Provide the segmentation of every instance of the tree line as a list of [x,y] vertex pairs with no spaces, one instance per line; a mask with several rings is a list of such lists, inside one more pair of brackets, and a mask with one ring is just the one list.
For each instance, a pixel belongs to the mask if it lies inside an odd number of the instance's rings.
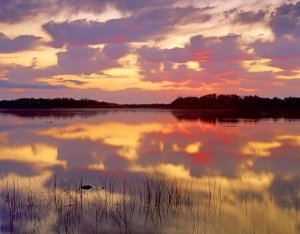
[[218,94],[211,94],[198,97],[179,97],[170,103],[168,104],[120,104],[104,102],[88,99],[82,99],[78,100],[70,98],[56,98],[52,99],[34,98],[24,98],[13,100],[4,100],[0,101],[0,109],[33,109],[62,108],[157,108],[180,109],[219,109],[250,110],[261,109],[259,110],[268,109],[300,109],[300,97],[287,97],[282,99],[277,97],[270,98],[255,96],[240,96],[232,94],[230,95]]
[[262,97],[256,96],[240,96],[232,94],[230,95],[224,95],[210,94],[205,96],[197,97],[180,97],[173,101],[170,105],[172,108],[187,109],[238,109],[236,110],[245,109],[300,109],[300,97],[287,97],[282,99],[277,97],[271,98]]
[[21,99],[11,100],[4,100],[0,101],[0,108],[8,108],[6,109],[15,108],[24,108],[28,109],[32,108],[33,109],[38,108],[36,109],[58,108],[109,108],[113,107],[118,106],[117,104],[104,102],[99,102],[95,100],[86,99],[82,99],[78,100],[70,98],[57,98],[51,99],[37,98],[19,98]]

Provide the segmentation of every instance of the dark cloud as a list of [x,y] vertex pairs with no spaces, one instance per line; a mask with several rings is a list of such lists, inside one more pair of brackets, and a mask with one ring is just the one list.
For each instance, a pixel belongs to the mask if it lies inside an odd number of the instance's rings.
[[119,66],[115,61],[104,56],[102,52],[98,48],[80,47],[68,47],[67,52],[61,52],[57,53],[58,59],[57,66],[52,67],[53,73],[60,74],[78,74],[78,75],[82,74],[89,75],[93,73],[100,73],[101,70]]
[[24,1],[16,0],[1,0],[0,3],[0,22],[13,23],[18,22],[24,19],[24,18],[31,17],[37,14],[41,9],[45,7],[45,4],[49,4],[51,2],[49,1],[28,0]]
[[[29,0],[25,1],[15,0],[0,0],[0,23],[17,23],[27,19],[34,20],[34,16],[41,15],[38,19],[48,19],[47,23],[42,26],[51,39],[49,46],[66,49],[57,54],[57,65],[39,69],[35,64],[41,64],[36,59],[32,59],[32,67],[11,66],[4,69],[8,72],[0,73],[3,87],[13,86],[17,83],[26,87],[32,84],[40,86],[43,82],[38,82],[38,78],[51,78],[64,84],[84,85],[86,81],[78,81],[74,78],[65,78],[64,75],[89,76],[94,73],[103,75],[103,70],[120,67],[118,59],[133,51],[136,44],[131,42],[141,42],[147,45],[137,49],[138,59],[141,74],[145,80],[154,81],[177,81],[165,87],[172,89],[184,86],[199,88],[206,85],[213,89],[218,85],[226,90],[227,80],[233,80],[238,82],[242,79],[258,79],[258,75],[249,73],[242,66],[242,61],[253,56],[245,53],[240,47],[240,38],[236,35],[231,35],[220,37],[204,37],[200,35],[191,38],[189,43],[181,48],[162,49],[145,43],[150,42],[154,45],[178,30],[182,37],[186,36],[181,33],[186,30],[194,34],[188,30],[195,24],[199,31],[211,31],[216,26],[216,22],[224,22],[227,26],[234,21],[251,25],[270,17],[270,25],[275,35],[274,41],[257,41],[252,44],[255,52],[255,56],[272,59],[271,65],[280,67],[286,70],[284,74],[292,74],[292,69],[299,69],[299,43],[300,27],[299,19],[300,3],[283,4],[272,13],[269,7],[250,11],[244,10],[242,6],[223,12],[229,19],[222,17],[222,10],[217,7],[214,12],[216,17],[207,9],[199,7],[214,3],[210,1],[196,5],[190,1],[183,3],[177,0],[122,0]],[[21,36],[14,38],[9,38],[0,33],[0,53],[7,53],[33,49],[41,42],[41,38],[30,36]],[[56,15],[72,18],[81,17],[86,14],[75,14],[84,12],[94,13],[94,17],[100,17],[91,21],[85,19],[59,22],[55,20]],[[119,9],[121,18],[101,21],[101,13],[111,9]],[[89,45],[103,44],[103,49],[89,47]],[[212,24],[200,24],[212,19]],[[269,72],[268,78],[274,77],[273,73]],[[135,87],[136,81],[132,82],[131,87]],[[201,69],[195,68],[198,63]],[[195,7],[185,7],[189,5]]]
[[171,49],[166,50],[166,57],[168,61],[170,61],[178,63],[182,63],[186,62],[190,60],[192,56],[190,51],[188,51],[184,48],[180,48],[176,47]]
[[5,34],[1,33],[0,34],[0,53],[11,53],[27,50],[29,50],[34,48],[41,43],[41,38],[39,37],[27,35],[21,35],[12,39],[7,37]]
[[154,38],[156,36],[161,36],[161,33],[171,29],[183,18],[197,9],[188,6],[187,8],[162,9],[158,10],[154,10],[141,15],[135,15],[131,17],[119,19],[114,19],[104,22],[81,20],[60,22],[62,23],[49,22],[43,25],[44,30],[51,36],[53,40],[50,44],[54,47],[61,47],[67,44],[75,46],[80,46],[98,44],[105,44],[129,42],[144,41],[150,38]]
[[0,88],[11,88],[28,89],[64,89],[69,87],[62,85],[51,85],[44,83],[27,83],[13,82],[5,80],[0,80]]
[[118,59],[124,56],[129,53],[129,47],[125,44],[108,44],[107,46],[106,44],[103,50],[103,51],[107,57],[114,59]]
[[[283,70],[278,74],[282,75],[287,76],[294,79],[298,79],[299,75],[297,71],[300,67],[300,39],[290,39],[285,37],[281,37],[276,39],[273,41],[268,41],[264,42],[258,41],[253,44],[253,47],[257,56],[259,57],[271,59],[270,65],[276,67],[280,68]],[[291,79],[288,83],[291,84]],[[284,85],[287,85],[286,81]]]
[[164,52],[166,51],[160,49],[156,47],[153,47],[143,46],[137,50],[138,54],[145,60],[154,63],[159,63],[165,60],[166,58],[165,54]]
[[28,18],[31,18],[41,14],[48,16],[52,16],[64,11],[68,12],[68,14],[75,14],[79,12],[87,12],[100,13],[106,10],[109,5],[123,12],[135,12],[138,10],[147,8],[151,9],[154,8],[169,7],[175,3],[179,0],[171,0],[167,1],[163,0],[98,0],[28,0],[24,1],[20,0],[0,0],[0,22],[11,23],[16,23]]
[[262,21],[263,20],[265,16],[265,12],[263,10],[259,10],[258,12],[247,11],[243,11],[239,13],[236,15],[235,22],[239,23],[243,23],[250,24]]
[[[214,82],[223,78],[229,78],[233,79],[237,77],[237,73],[242,71],[240,61],[248,56],[246,53],[239,49],[239,43],[238,45],[239,36],[235,35],[230,35],[218,38],[213,37],[205,38],[202,36],[196,36],[191,38],[189,44],[182,48],[164,49],[160,49],[156,47],[152,47],[144,46],[137,50],[137,52],[140,57],[139,62],[142,69],[141,74],[147,79],[153,81],[160,81],[164,80],[177,81],[184,81],[193,80],[193,85],[198,84],[201,82]],[[195,62],[201,64],[202,71],[198,71],[191,69],[184,63]],[[173,65],[177,63],[175,67]]]
[[298,78],[298,74],[292,71],[294,70],[298,70],[300,65],[300,1],[296,3],[284,4],[277,8],[271,15],[270,23],[269,24],[275,35],[275,39],[272,41],[257,41],[252,44],[252,46],[254,49],[255,53],[258,57],[271,59],[270,65],[272,66],[281,68],[283,71],[277,74],[282,75],[286,75],[290,77]]
[[258,41],[253,44],[255,50],[257,55],[260,57],[272,58],[277,59],[283,59],[299,57],[300,55],[300,40],[293,40],[285,38],[278,38],[271,42],[264,42]]
[[[17,175],[28,176],[36,176],[40,174],[41,172],[35,165],[31,163],[19,162],[11,160],[1,160],[0,163],[1,168],[5,168],[5,172],[13,173]],[[3,174],[3,171],[2,172]]]
[[300,35],[300,1],[295,4],[284,4],[276,9],[276,11],[272,14],[270,22],[270,25],[274,33],[277,37],[280,37],[289,35],[299,37]]
[[64,83],[72,83],[79,86],[79,85],[83,85],[88,83],[83,81],[78,80],[68,79],[59,78],[56,80],[58,80]]
[[215,62],[227,62],[237,60],[241,60],[239,59],[245,58],[246,54],[239,48],[239,44],[238,41],[240,37],[239,35],[234,35],[232,34],[218,38],[203,38],[202,36],[198,36],[191,38],[189,49],[196,55],[200,54],[201,56],[201,53],[208,57],[208,60],[212,60],[211,59]]
[[167,1],[163,0],[122,0],[124,1],[116,0],[108,0],[105,2],[108,2],[116,7],[121,10],[134,11],[138,9],[145,8],[153,8],[153,6],[157,7],[158,8],[171,6],[177,2],[180,2],[177,0],[171,0]]
[[231,16],[235,14],[237,11],[238,13],[238,9],[236,8],[232,8],[232,9],[224,11],[224,13],[223,13],[225,18],[231,18]]
[[8,72],[7,76],[11,79],[16,80],[21,82],[28,81],[33,81],[37,78],[44,78],[51,77],[59,75],[89,75],[93,73],[101,74],[102,70],[106,69],[120,66],[115,60],[105,57],[100,49],[96,48],[82,47],[68,47],[66,51],[57,53],[58,61],[56,65],[41,69],[36,69],[32,67],[25,67],[19,66],[11,67]]

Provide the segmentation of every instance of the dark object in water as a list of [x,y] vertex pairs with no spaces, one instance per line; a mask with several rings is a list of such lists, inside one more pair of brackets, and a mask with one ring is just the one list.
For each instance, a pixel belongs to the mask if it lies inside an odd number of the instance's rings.
[[93,188],[92,186],[88,185],[84,185],[80,187],[80,189],[87,190],[89,190]]

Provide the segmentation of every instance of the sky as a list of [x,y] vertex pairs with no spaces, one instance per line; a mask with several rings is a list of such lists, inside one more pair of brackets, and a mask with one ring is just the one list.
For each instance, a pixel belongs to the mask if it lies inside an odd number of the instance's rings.
[[236,0],[184,0],[25,0],[0,0],[0,99],[13,99],[23,97],[41,97],[46,98],[61,97],[86,98],[119,103],[167,103],[179,96],[199,96],[211,93],[223,94],[254,95],[273,97],[299,96],[300,90],[300,1],[266,0],[250,0],[246,1]]

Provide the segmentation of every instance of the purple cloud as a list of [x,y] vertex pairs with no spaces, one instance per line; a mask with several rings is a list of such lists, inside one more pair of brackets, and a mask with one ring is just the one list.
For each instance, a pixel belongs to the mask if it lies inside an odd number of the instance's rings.
[[239,45],[238,40],[240,37],[239,35],[235,35],[231,34],[229,35],[218,38],[214,38],[212,37],[208,38],[204,38],[200,36],[197,36],[193,38],[191,38],[190,45],[190,49],[194,54],[198,54],[200,52],[207,52],[206,54],[204,53],[204,55],[215,62],[226,62],[230,61],[239,60],[246,57],[246,53],[239,49]]
[[44,83],[25,83],[13,82],[5,80],[0,80],[0,88],[9,88],[9,89],[13,88],[24,89],[43,89],[41,90],[48,89],[68,89],[68,87],[63,85],[51,85]]
[[[22,1],[16,0],[1,0],[0,15],[0,22],[13,23],[18,22],[30,16],[37,15],[37,14],[44,6],[45,2],[41,1],[31,0]],[[50,3],[48,0],[48,4]]]
[[0,53],[11,53],[28,50],[33,49],[38,45],[40,44],[41,40],[41,38],[39,37],[27,35],[21,35],[12,39],[9,38],[2,33],[0,33]]
[[[9,23],[17,24],[26,20],[34,21],[36,16],[40,20],[49,18],[54,20],[41,25],[44,32],[49,34],[50,38],[49,46],[66,49],[57,54],[58,64],[45,68],[37,68],[33,59],[32,66],[27,67],[17,66],[6,66],[4,72],[0,72],[1,87],[14,87],[18,82],[20,87],[28,88],[31,84],[38,89],[43,83],[38,81],[38,78],[50,78],[55,76],[56,80],[64,84],[84,85],[85,81],[78,81],[74,78],[62,77],[66,75],[79,76],[90,75],[94,73],[104,75],[103,70],[122,66],[118,60],[130,53],[137,53],[140,74],[144,80],[154,82],[169,81],[173,83],[163,83],[164,89],[170,88],[169,93],[173,90],[179,88],[183,90],[188,87],[198,89],[203,88],[224,92],[238,88],[260,90],[268,85],[273,88],[270,92],[278,92],[279,88],[285,87],[285,91],[297,89],[288,84],[296,83],[274,79],[276,73],[270,72],[249,72],[242,66],[244,59],[270,58],[272,66],[280,67],[284,70],[281,74],[296,76],[299,69],[300,59],[299,37],[300,33],[300,2],[283,4],[275,9],[278,3],[256,10],[240,4],[228,4],[226,13],[221,6],[221,2],[210,1],[203,3],[192,1],[184,2],[177,0],[75,0],[29,0],[25,1],[15,0],[2,0],[0,10],[0,21],[3,25]],[[249,45],[240,40],[240,36],[231,34],[220,37],[205,37],[206,33],[215,33],[211,30],[218,30],[224,23],[225,27],[215,34],[235,32],[238,28],[234,23],[241,22],[252,28],[252,24],[262,21],[266,22],[269,18],[269,26],[273,31],[276,38],[272,41],[257,41]],[[0,33],[0,53],[10,53],[33,49],[42,43],[40,38],[32,36],[22,35],[15,38],[9,38]],[[168,36],[177,32],[180,37],[185,37],[198,31],[205,34],[193,37],[185,46],[165,49],[156,46]],[[118,10],[122,18],[101,21],[84,19],[71,21],[56,21],[55,16],[75,18],[84,16],[94,14],[97,18],[103,12],[107,13],[111,9]],[[243,50],[246,46],[253,47],[254,53],[250,55]],[[103,49],[89,47],[102,43]],[[136,49],[139,44],[130,42],[142,42],[144,46]],[[215,7],[200,8],[216,3]],[[208,24],[200,24],[209,20]],[[137,82],[132,82],[134,88]],[[195,32],[191,31],[195,26]]]
[[156,9],[167,8],[173,5],[180,1],[176,0],[171,0],[167,1],[163,0],[98,0],[39,0],[41,1],[33,0],[28,0],[24,1],[16,0],[1,0],[0,15],[0,22],[11,23],[16,23],[26,19],[34,17],[40,14],[48,16],[52,16],[60,13],[65,10],[70,14],[76,14],[79,12],[86,12],[101,13],[107,9],[107,6],[111,6],[123,12],[132,12],[136,13],[137,10],[158,8]]
[[57,80],[58,80],[64,83],[72,83],[78,86],[83,85],[88,83],[86,82],[77,80],[69,79],[58,78]]
[[[89,75],[93,73],[102,74],[102,70],[121,66],[113,59],[106,57],[101,50],[96,48],[82,47],[67,47],[67,51],[57,53],[58,59],[57,65],[39,69],[33,67],[13,66],[7,67],[5,73],[8,80],[4,80],[0,82],[0,88],[14,88],[41,89],[51,89],[52,85],[54,89],[61,88],[67,88],[67,86],[62,85],[60,86],[48,84],[37,80],[39,78],[50,78],[54,76],[65,75]],[[87,82],[71,79],[67,79],[57,78],[57,80],[63,83],[72,83],[78,86],[85,84]]]
[[[140,58],[139,61],[141,68],[141,74],[148,80],[155,82],[166,80],[173,81],[194,81],[190,83],[193,86],[202,82],[211,83],[225,78],[236,79],[243,70],[240,63],[241,60],[247,58],[248,55],[240,49],[238,44],[239,36],[235,35],[230,35],[218,38],[212,37],[205,38],[201,36],[192,37],[189,44],[182,48],[164,49],[153,47],[144,46],[137,50],[137,52]],[[185,63],[189,62],[198,62],[202,69],[201,71],[197,71],[188,67]],[[181,63],[181,65],[173,67],[174,63]]]
[[53,72],[57,74],[82,74],[89,75],[93,73],[101,73],[101,70],[120,66],[115,61],[109,58],[105,57],[101,51],[97,48],[81,47],[68,47],[67,52],[61,52],[57,53],[58,58],[58,62],[57,66],[52,67]]
[[125,56],[125,55],[129,53],[129,47],[125,44],[108,44],[104,47],[103,51],[106,56],[113,59],[118,59]]
[[41,69],[36,69],[32,67],[28,67],[16,66],[10,68],[7,75],[9,79],[21,82],[35,82],[35,78],[45,78],[60,75],[89,75],[93,73],[101,74],[102,70],[106,69],[120,66],[115,60],[108,58],[103,55],[102,51],[96,48],[82,47],[68,47],[66,52],[57,52],[58,60],[57,65]]
[[294,76],[295,80],[299,78],[297,73],[293,72],[293,70],[300,70],[300,39],[291,39],[283,37],[274,39],[276,40],[269,42],[265,42],[257,41],[252,45],[254,49],[256,54],[258,57],[267,58],[271,59],[270,65],[281,68],[283,71],[280,72],[281,75],[287,75],[292,78]]
[[160,37],[162,32],[165,32],[173,28],[176,24],[180,22],[181,18],[192,13],[194,11],[198,10],[192,7],[188,7],[186,8],[162,9],[158,10],[154,10],[141,15],[135,15],[131,17],[119,19],[114,19],[104,22],[81,20],[60,22],[62,23],[49,22],[43,25],[44,30],[51,36],[53,40],[50,44],[54,47],[62,47],[67,44],[74,46],[81,46],[99,44],[105,44],[144,41],[150,38]]
[[255,48],[256,54],[260,57],[262,57],[278,59],[286,59],[290,58],[299,57],[300,55],[300,40],[292,40],[285,38],[280,38],[270,42],[264,42],[258,41],[253,44],[254,50]]
[[166,58],[164,51],[156,47],[153,47],[143,46],[137,50],[137,53],[145,60],[149,62],[155,63],[159,63],[165,60]]
[[300,36],[300,1],[295,4],[284,4],[277,8],[277,9],[272,15],[272,17],[270,21],[270,25],[274,33],[277,37],[281,37],[283,36],[290,35],[298,37]]
[[243,11],[241,12],[236,15],[235,22],[240,23],[250,24],[262,21],[265,17],[266,13],[262,10],[257,11],[259,12],[245,11]]

